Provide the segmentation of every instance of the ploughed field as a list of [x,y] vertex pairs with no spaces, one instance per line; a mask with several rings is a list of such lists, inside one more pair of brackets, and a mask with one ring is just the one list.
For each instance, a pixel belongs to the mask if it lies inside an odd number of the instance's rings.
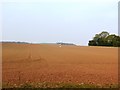
[[68,83],[85,84],[104,85],[113,84],[117,84],[118,82],[118,48],[98,47],[77,46],[63,45],[60,46],[56,44],[23,44],[7,43],[3,43],[2,46],[2,50],[3,55],[2,60],[2,78],[3,84],[13,84],[32,83],[42,83],[46,82],[53,83]]

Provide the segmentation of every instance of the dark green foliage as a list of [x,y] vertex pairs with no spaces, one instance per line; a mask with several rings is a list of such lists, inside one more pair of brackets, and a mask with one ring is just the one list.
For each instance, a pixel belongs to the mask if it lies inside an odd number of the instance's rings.
[[97,46],[96,41],[92,40],[90,41],[89,42],[89,46]]
[[88,44],[90,46],[109,46],[120,47],[120,36],[118,36],[114,34],[109,35],[109,33],[104,31],[99,34],[96,34],[94,38],[93,36],[93,40],[90,40]]

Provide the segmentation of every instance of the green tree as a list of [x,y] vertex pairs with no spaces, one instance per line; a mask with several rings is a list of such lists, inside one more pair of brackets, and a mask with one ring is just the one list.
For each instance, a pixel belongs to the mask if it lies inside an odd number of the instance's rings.
[[120,47],[120,36],[116,36],[113,40],[113,46],[118,47]]
[[113,34],[109,35],[106,39],[108,47],[109,46],[113,46],[113,42],[116,36],[115,34]]
[[95,35],[93,38],[93,40],[90,40],[88,44],[90,46],[111,46],[120,47],[120,36],[114,35],[116,34],[111,34],[111,36],[108,32],[104,31],[100,33]]
[[99,34],[96,34],[94,38],[93,36],[93,39],[97,45],[98,46],[106,46],[107,44],[106,37],[110,34],[108,32],[104,31]]
[[100,38],[104,38],[105,39],[108,35],[109,37],[109,33],[105,31],[104,31],[99,34]]

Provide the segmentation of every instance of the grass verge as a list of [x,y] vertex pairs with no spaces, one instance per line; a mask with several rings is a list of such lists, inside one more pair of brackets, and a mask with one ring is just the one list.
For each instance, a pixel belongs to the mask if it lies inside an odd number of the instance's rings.
[[118,88],[118,85],[116,84],[108,84],[104,85],[96,84],[98,85],[90,84],[86,84],[82,83],[78,84],[72,83],[55,83],[49,82],[35,83],[31,83],[27,82],[27,83],[16,85],[18,84],[13,84],[7,83],[2,85],[2,88]]

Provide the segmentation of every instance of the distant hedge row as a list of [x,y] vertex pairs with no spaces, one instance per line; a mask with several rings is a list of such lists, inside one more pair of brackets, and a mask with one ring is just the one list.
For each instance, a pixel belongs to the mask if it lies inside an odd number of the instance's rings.
[[120,36],[114,35],[116,34],[111,34],[111,36],[108,32],[104,31],[99,34],[96,34],[93,38],[93,40],[90,40],[88,44],[90,46],[109,46],[120,47]]

